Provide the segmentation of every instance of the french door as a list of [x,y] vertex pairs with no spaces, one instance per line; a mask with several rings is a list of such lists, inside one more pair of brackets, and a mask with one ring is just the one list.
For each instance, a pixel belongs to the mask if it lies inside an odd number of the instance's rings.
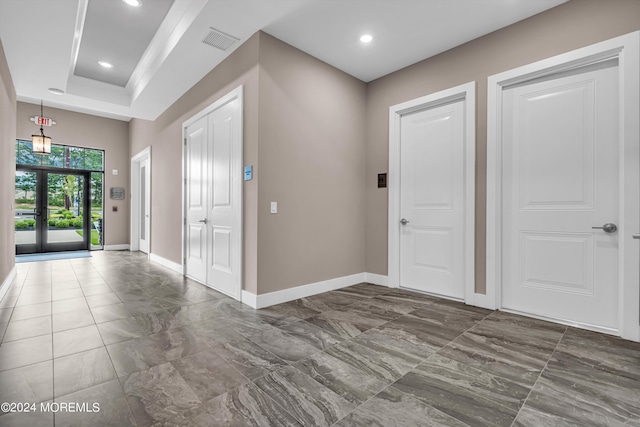
[[185,181],[184,258],[186,275],[219,291],[240,300],[242,285],[242,94],[241,87],[218,101],[191,121],[186,123],[184,128],[185,148]]
[[21,254],[78,250],[88,250],[91,236],[90,188],[90,172],[65,169],[50,169],[38,167],[16,166],[16,184],[15,201],[16,205],[15,232],[16,254]]

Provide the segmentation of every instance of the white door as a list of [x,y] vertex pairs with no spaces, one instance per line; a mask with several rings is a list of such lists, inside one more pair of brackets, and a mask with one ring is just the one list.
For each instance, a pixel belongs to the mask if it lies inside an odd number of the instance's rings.
[[185,167],[186,172],[185,195],[185,215],[186,219],[185,230],[185,253],[186,275],[206,284],[207,274],[207,229],[205,224],[207,220],[208,206],[207,196],[208,186],[207,164],[208,160],[208,118],[204,117],[186,128],[185,135],[186,140]]
[[464,246],[465,192],[465,99],[452,102],[402,116],[400,126],[400,218],[400,286],[462,300],[465,295],[465,250]]
[[502,307],[517,311],[581,324],[588,327],[618,330],[618,232],[592,228],[608,224],[619,224],[618,72],[616,59],[577,70],[531,81],[503,90],[503,122],[502,293]]
[[241,117],[240,101],[236,99],[209,114],[209,138],[210,156],[208,165],[210,178],[209,187],[209,199],[207,220],[208,234],[208,270],[207,284],[222,292],[239,298],[241,287],[241,220],[242,216],[241,199],[242,156]]
[[140,187],[139,198],[140,196],[139,205],[140,206],[139,213],[139,250],[148,254],[150,250],[150,239],[149,235],[150,231],[150,160],[148,156],[140,163],[139,172],[139,179]]

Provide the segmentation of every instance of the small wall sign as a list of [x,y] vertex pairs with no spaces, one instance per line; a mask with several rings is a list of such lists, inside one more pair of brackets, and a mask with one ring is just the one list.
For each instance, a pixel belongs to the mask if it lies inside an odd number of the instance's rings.
[[110,198],[113,200],[122,200],[126,197],[124,196],[125,192],[125,189],[121,187],[112,187],[114,188],[110,188]]

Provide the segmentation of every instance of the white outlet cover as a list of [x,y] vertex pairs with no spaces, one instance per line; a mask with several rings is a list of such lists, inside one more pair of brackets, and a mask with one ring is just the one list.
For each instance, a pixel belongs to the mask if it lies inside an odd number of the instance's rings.
[[119,172],[118,169],[113,169],[112,171],[112,175],[118,175]]

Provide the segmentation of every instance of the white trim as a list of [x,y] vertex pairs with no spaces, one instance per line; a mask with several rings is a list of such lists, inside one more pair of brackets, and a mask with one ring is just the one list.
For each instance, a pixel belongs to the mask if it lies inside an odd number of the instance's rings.
[[153,253],[149,253],[149,261],[156,263],[165,267],[180,274],[184,273],[183,272],[183,266],[180,264],[169,260]]
[[3,301],[2,300],[7,293],[11,285],[17,274],[17,268],[15,264],[14,264],[13,268],[12,268],[0,287],[0,301]]
[[640,160],[640,32],[638,31],[488,77],[487,159],[486,290],[490,309],[501,308],[502,234],[501,208],[502,147],[501,135],[502,123],[502,92],[505,87],[537,78],[575,69],[608,59],[618,59],[620,90],[620,164],[621,184],[620,203],[619,310],[620,314],[618,335],[630,340],[640,341],[640,275],[637,265],[640,254],[639,242],[632,240],[631,234],[640,232],[640,208],[639,204]]
[[396,287],[400,286],[400,235],[398,226],[400,219],[400,123],[402,116],[454,101],[465,100],[465,134],[464,149],[465,153],[464,166],[465,206],[464,235],[465,259],[464,263],[465,299],[466,304],[474,305],[475,287],[475,145],[475,81],[468,83],[393,106],[389,110],[389,171],[388,184],[389,188],[388,219],[388,268],[389,272],[387,286]]
[[103,246],[103,250],[108,251],[130,250],[130,245],[128,244],[119,244],[115,245],[105,245]]
[[364,282],[376,285],[382,286],[389,287],[389,280],[388,276],[365,272]]
[[573,321],[561,318],[552,318],[544,316],[523,312],[517,310],[507,309],[501,309],[501,311],[542,320],[549,322],[557,323],[588,330],[611,335],[617,335],[618,330],[598,326],[586,323],[578,322]]
[[485,294],[474,293],[474,298],[473,303],[469,303],[470,305],[474,305],[474,306],[488,309],[493,310],[495,309],[493,301],[494,300],[487,295]]
[[[187,215],[186,210],[186,194],[185,189],[187,176],[186,166],[186,131],[189,126],[214,111],[235,100],[239,100],[239,105],[240,123],[239,127],[240,149],[238,154],[234,154],[232,161],[232,168],[239,164],[239,167],[231,183],[232,189],[232,193],[238,197],[238,207],[237,214],[233,220],[233,225],[236,229],[235,239],[237,239],[238,256],[239,268],[237,276],[237,281],[234,294],[230,296],[238,300],[242,300],[242,292],[244,273],[244,266],[243,262],[244,256],[244,237],[243,220],[244,216],[243,195],[243,173],[244,129],[244,108],[243,85],[240,85],[205,108],[187,120],[182,125],[182,138],[180,142],[182,149],[182,164],[181,199],[183,204],[182,208],[181,247],[181,260],[183,261],[182,274],[188,276],[186,261],[185,257],[187,244],[185,231]],[[208,286],[211,287],[209,283],[204,283]],[[233,152],[236,147],[232,147]]]
[[242,292],[242,302],[254,308],[259,309],[309,296],[343,288],[365,282],[367,273],[359,273],[351,275],[327,280],[264,294],[256,295],[244,290]]
[[[131,174],[130,198],[131,202],[130,217],[130,243],[131,251],[139,251],[139,223],[140,201],[138,195],[140,191],[140,182],[139,173],[141,163],[148,158],[149,160],[149,176],[151,176],[151,146],[148,146],[135,155],[131,159]],[[149,231],[148,241],[149,239],[149,255],[151,252],[151,236]],[[149,192],[153,183],[149,182]],[[150,220],[151,222],[151,212],[149,212]],[[151,199],[151,194],[148,195]]]
[[257,309],[258,307],[258,296],[245,290],[242,290],[241,295],[241,302],[251,307],[252,308]]

